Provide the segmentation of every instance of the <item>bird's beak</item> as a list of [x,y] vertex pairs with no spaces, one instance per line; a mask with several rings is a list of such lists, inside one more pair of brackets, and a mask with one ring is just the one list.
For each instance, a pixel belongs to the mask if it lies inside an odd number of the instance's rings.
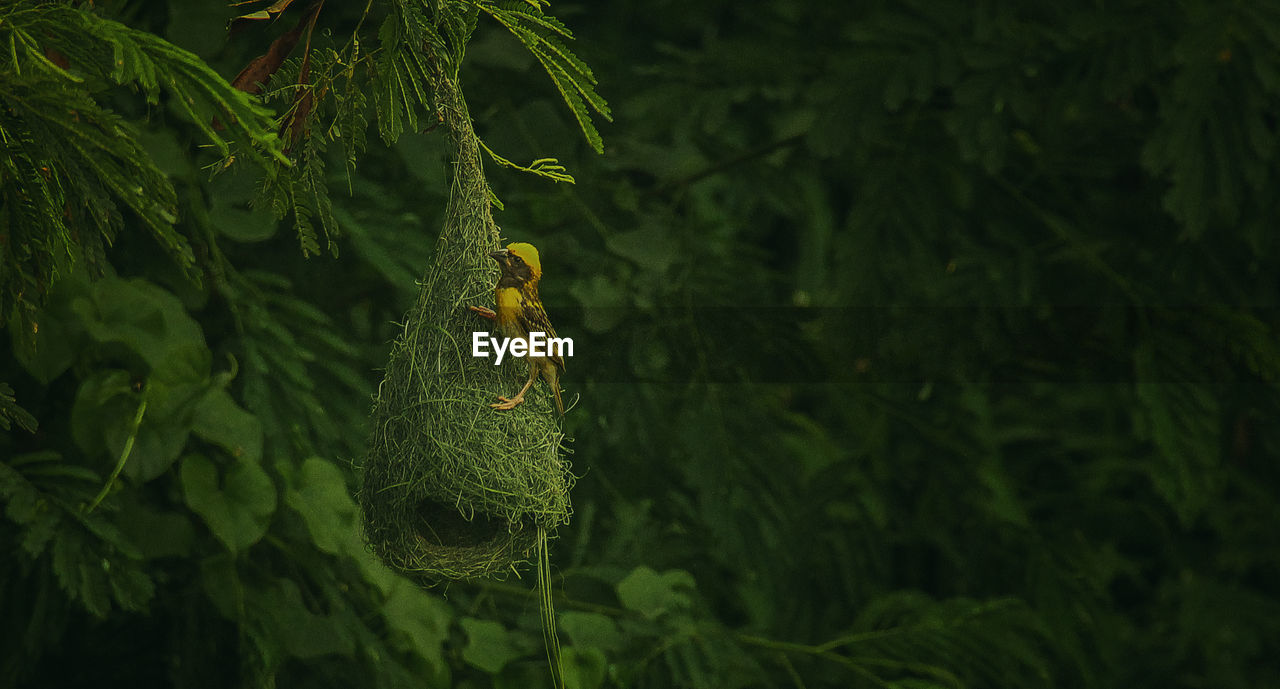
[[490,253],[489,256],[499,263],[504,263],[509,254],[509,253],[506,249],[503,249]]

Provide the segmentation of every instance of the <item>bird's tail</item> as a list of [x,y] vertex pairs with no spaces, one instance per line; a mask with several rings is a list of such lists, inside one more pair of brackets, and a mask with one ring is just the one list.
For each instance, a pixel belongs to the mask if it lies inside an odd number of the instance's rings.
[[562,399],[562,392],[559,383],[559,371],[556,366],[549,362],[542,370],[543,377],[552,391],[556,408],[562,417],[565,413],[565,408]]
[[566,413],[562,399],[562,393],[558,381],[552,381],[551,386],[553,393],[555,403],[558,413],[562,416]]

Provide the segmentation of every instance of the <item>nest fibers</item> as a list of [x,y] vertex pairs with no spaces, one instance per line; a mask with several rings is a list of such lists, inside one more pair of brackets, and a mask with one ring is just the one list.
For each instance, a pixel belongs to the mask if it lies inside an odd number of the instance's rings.
[[477,144],[465,106],[454,84],[441,79],[436,92],[458,154],[445,223],[435,249],[434,260],[421,284],[417,302],[407,315],[403,334],[396,339],[372,413],[372,430],[360,497],[365,516],[366,538],[386,563],[402,572],[430,577],[471,578],[506,572],[527,559],[541,529],[549,532],[569,519],[572,477],[559,449],[563,436],[544,389],[532,389],[524,404],[507,412],[489,408],[499,394],[512,394],[523,381],[525,362],[516,359],[495,367],[490,360],[470,356],[471,333],[491,325],[466,307],[491,304],[499,270],[487,254],[499,248],[498,232],[491,215],[489,191],[482,172]]

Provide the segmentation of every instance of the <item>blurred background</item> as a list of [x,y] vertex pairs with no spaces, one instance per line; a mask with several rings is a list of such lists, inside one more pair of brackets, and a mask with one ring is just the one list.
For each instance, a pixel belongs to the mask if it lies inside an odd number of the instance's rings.
[[[516,163],[555,156],[577,180],[567,185],[489,164],[503,236],[541,249],[545,305],[560,334],[576,341],[564,381],[575,515],[553,543],[554,586],[569,687],[1280,687],[1280,514],[1277,188],[1280,4],[1186,0],[1159,7],[1135,1],[1032,4],[946,0],[852,3],[619,0],[554,3],[613,110],[597,156],[537,61],[501,25],[480,19],[460,74],[478,134],[491,150]],[[262,172],[243,162],[211,178],[208,138],[166,98],[152,104],[120,87],[99,93],[178,191],[174,228],[192,244],[199,285],[130,217],[92,269],[59,273],[30,339],[11,325],[0,345],[0,379],[39,426],[1,431],[0,683],[17,686],[550,687],[530,572],[498,582],[449,582],[425,591],[385,570],[363,549],[355,500],[372,396],[441,226],[451,173],[447,136],[426,122],[387,146],[375,131],[350,169],[338,144],[322,153],[335,227],[317,255],[304,258],[293,219],[251,206]],[[95,2],[94,11],[191,51],[228,81],[294,25],[301,6],[227,36],[227,20],[255,9],[212,0]],[[359,2],[324,5],[310,43],[317,56],[346,45],[365,8]],[[384,5],[376,2],[360,36],[375,51]],[[115,489],[98,496],[128,441],[132,452]],[[14,62],[5,61],[6,107],[16,107]]]

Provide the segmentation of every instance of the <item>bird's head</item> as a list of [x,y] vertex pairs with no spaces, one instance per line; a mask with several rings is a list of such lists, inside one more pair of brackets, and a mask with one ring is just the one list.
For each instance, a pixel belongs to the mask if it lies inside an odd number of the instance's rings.
[[537,250],[533,245],[526,243],[511,243],[504,249],[491,253],[490,257],[497,261],[500,267],[504,278],[511,278],[521,284],[539,282],[541,275],[541,271],[539,255]]

